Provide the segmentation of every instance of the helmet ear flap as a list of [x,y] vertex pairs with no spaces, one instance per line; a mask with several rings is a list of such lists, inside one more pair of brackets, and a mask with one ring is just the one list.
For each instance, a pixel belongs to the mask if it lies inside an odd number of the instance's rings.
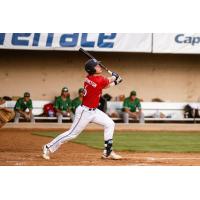
[[87,67],[86,71],[87,73],[91,75],[96,73],[96,69],[94,67],[89,69]]

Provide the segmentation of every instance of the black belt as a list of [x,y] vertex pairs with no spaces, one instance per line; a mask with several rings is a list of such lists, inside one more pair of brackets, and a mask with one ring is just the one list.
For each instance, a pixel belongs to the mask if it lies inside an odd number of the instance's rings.
[[82,105],[80,106],[84,107],[83,106],[87,108],[88,108],[89,111],[93,111],[97,109],[95,108],[90,108],[86,106]]
[[89,108],[89,111],[93,111],[97,109],[96,108]]

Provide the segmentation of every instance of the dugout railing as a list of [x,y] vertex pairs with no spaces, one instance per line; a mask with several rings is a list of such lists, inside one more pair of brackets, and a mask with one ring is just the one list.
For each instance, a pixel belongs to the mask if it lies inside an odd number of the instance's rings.
[[[185,105],[189,104],[194,108],[198,109],[198,111],[200,107],[200,103],[194,102],[189,102],[191,103],[185,102],[142,102],[142,110],[144,114],[145,118],[145,122],[196,122],[200,121],[200,118],[185,118],[184,115],[184,109]],[[35,117],[36,122],[39,121],[56,121],[58,117],[49,117],[42,115],[44,114],[44,110],[43,109],[45,104],[52,103],[52,101],[42,100],[34,100],[33,103],[33,113]],[[112,116],[115,116],[111,118],[117,122],[117,121],[122,122],[122,112],[123,102],[113,101],[109,101],[107,104],[107,113]],[[16,101],[6,101],[6,107],[10,109],[14,109],[14,108]],[[63,120],[67,121],[71,121],[70,117],[63,117]],[[129,120],[133,121],[133,118]]]

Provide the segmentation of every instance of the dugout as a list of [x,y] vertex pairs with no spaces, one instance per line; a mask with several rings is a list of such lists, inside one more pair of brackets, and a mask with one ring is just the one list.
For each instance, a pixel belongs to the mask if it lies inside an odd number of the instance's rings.
[[[134,89],[138,92],[138,96],[144,99],[144,101],[149,101],[153,98],[159,97],[165,101],[178,102],[195,102],[200,100],[200,86],[199,82],[200,78],[200,56],[191,54],[163,54],[141,53],[116,53],[104,52],[106,53],[95,52],[94,55],[113,70],[119,73],[125,81],[120,85],[105,91],[115,97],[121,94],[129,95],[129,92]],[[76,96],[78,88],[82,87],[83,80],[86,74],[83,67],[86,60],[84,56],[77,52],[67,51],[49,51],[15,50],[0,50],[0,96],[21,96],[24,91],[30,91],[33,100],[48,100],[59,94],[62,87],[66,86],[69,88],[72,98]]]

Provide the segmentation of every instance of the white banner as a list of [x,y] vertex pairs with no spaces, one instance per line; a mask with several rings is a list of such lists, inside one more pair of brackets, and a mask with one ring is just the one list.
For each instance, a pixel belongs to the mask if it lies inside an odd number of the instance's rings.
[[195,54],[195,53],[199,54],[200,52],[200,33],[184,33],[179,33],[173,34],[175,33],[171,34],[153,34],[153,52],[156,53],[185,53],[189,54],[190,53]]
[[0,33],[0,49],[20,49],[43,50],[62,50],[75,51],[82,47],[87,50],[94,51],[121,52],[151,52],[151,48],[152,34],[148,33],[135,34],[121,33]]

